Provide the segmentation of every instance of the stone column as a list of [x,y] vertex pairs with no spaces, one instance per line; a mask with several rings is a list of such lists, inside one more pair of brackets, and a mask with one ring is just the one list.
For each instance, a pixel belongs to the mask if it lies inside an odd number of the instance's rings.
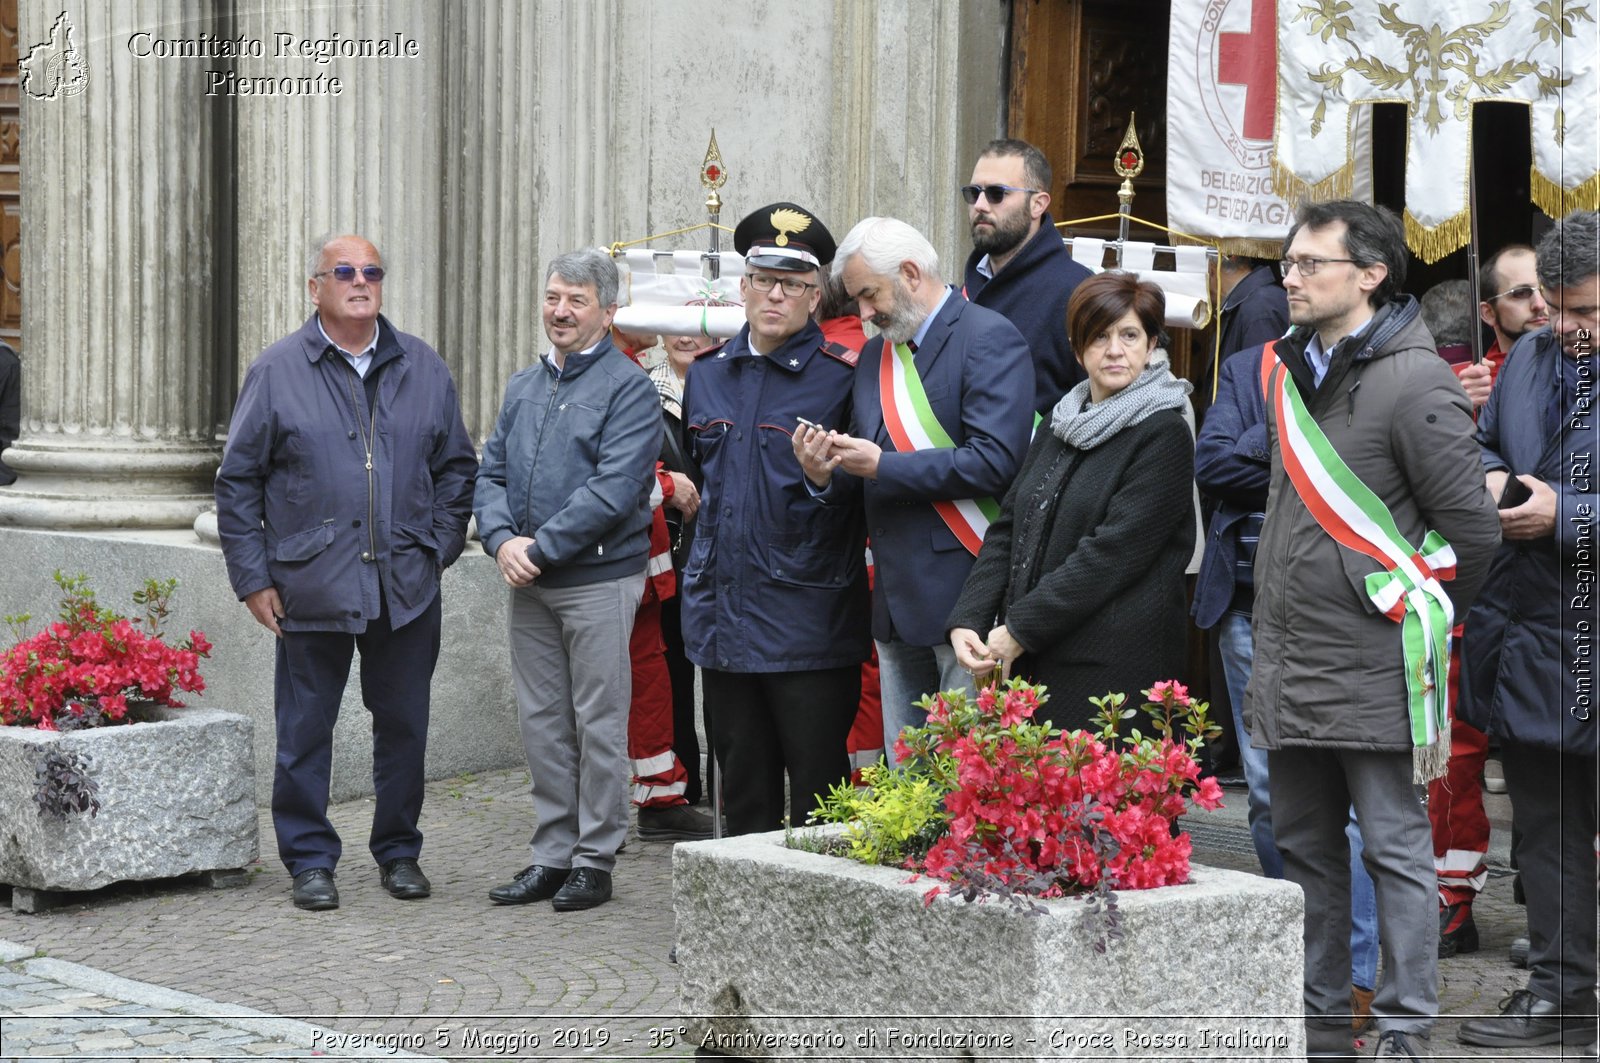
[[[241,6],[236,33],[263,42],[263,57],[242,57],[233,65],[240,79],[339,79],[339,91],[281,97],[237,96],[238,148],[237,266],[239,277],[237,364],[239,378],[263,348],[299,327],[313,310],[307,291],[307,258],[318,236],[355,231],[379,247],[389,272],[383,286],[383,314],[399,329],[419,336],[451,357],[439,341],[441,302],[462,297],[463,281],[448,274],[440,256],[443,179],[440,145],[445,120],[440,109],[445,14],[449,6],[425,0],[365,0],[355,3],[307,4],[298,0],[271,0]],[[392,41],[416,41],[415,57],[306,56],[305,42],[327,42],[336,53],[343,42]],[[292,34],[294,46],[284,55],[279,34]],[[475,189],[456,189],[454,193],[474,199]]]
[[127,47],[130,35],[141,29],[193,32],[212,27],[216,6],[203,0],[134,0],[113,5],[75,5],[68,18],[57,0],[21,0],[19,14],[21,48],[44,44],[22,97],[23,327],[27,352],[22,437],[6,456],[20,476],[14,487],[0,490],[0,524],[51,528],[186,527],[209,500],[217,458],[213,356],[224,333],[219,244],[227,239],[214,225],[220,185],[227,176],[213,167],[227,126],[203,96],[201,63],[137,59]]

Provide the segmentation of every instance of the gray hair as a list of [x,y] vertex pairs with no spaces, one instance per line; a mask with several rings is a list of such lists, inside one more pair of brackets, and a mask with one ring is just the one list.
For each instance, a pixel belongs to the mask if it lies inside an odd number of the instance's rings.
[[327,232],[314,239],[306,261],[306,276],[313,279],[319,271],[327,246],[334,241],[345,238],[354,238],[361,239],[371,244],[377,253],[380,262],[384,262],[384,256],[374,243],[367,238],[353,233]]
[[589,248],[567,252],[557,256],[550,262],[544,278],[546,283],[555,275],[570,284],[586,285],[594,288],[600,306],[610,306],[617,303],[620,283],[618,270],[612,258],[600,250]]
[[877,275],[886,276],[896,273],[902,262],[911,262],[933,281],[941,281],[938,255],[932,244],[919,232],[903,220],[884,217],[869,217],[857,223],[839,244],[832,266],[832,272],[835,277],[841,276],[850,257],[859,256],[868,270]]
[[1471,300],[1469,281],[1462,279],[1449,279],[1433,285],[1420,299],[1420,312],[1424,323],[1439,347],[1470,343],[1472,330],[1478,323]]
[[1536,249],[1538,278],[1545,289],[1569,288],[1588,281],[1600,273],[1600,211],[1576,211],[1556,222],[1552,228],[1539,242]]

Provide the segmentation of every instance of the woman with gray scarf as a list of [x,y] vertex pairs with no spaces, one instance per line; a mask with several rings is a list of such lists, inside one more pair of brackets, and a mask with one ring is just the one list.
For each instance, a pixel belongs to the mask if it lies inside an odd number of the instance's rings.
[[1192,497],[1193,437],[1184,420],[1191,384],[1173,377],[1158,339],[1165,312],[1162,290],[1130,273],[1107,272],[1080,283],[1067,306],[1069,339],[1088,375],[1055,406],[1048,428],[1042,423],[1016,480],[1005,497],[947,624],[950,641],[962,665],[981,678],[997,667],[1048,687],[1049,701],[1036,718],[1066,729],[1088,727],[1096,709],[1086,699],[1115,691],[1137,700],[1139,691],[1162,679],[1183,678],[1186,653],[1185,568],[1193,552],[1195,531]]

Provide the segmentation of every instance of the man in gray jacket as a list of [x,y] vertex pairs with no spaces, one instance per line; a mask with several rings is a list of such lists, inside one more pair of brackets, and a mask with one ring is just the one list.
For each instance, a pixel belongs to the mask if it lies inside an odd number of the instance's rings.
[[362,698],[372,715],[375,807],[370,847],[386,890],[400,900],[427,897],[431,888],[418,863],[430,683],[440,644],[439,576],[463,549],[476,463],[448,368],[431,346],[396,329],[379,313],[386,272],[376,247],[358,235],[323,240],[308,266],[308,289],[316,311],[297,332],[273,344],[251,365],[241,389],[215,486],[218,527],[232,588],[257,620],[277,637],[275,692],[277,753],[272,805],[280,856],[294,879],[293,902],[299,908],[319,910],[339,907],[333,874],[341,853],[340,839],[327,817],[333,731],[354,651],[360,650]]
[[609,331],[617,304],[618,272],[609,257],[599,251],[577,251],[553,259],[546,274],[542,320],[552,349],[510,379],[496,426],[485,445],[474,505],[480,537],[511,589],[509,630],[512,669],[537,821],[531,844],[533,863],[489,895],[496,904],[523,904],[550,899],[558,912],[591,908],[611,899],[614,861],[627,830],[627,724],[631,693],[629,638],[643,591],[649,545],[650,499],[662,434],[657,392],[646,373],[612,344]]
[[1444,772],[1450,723],[1444,709],[1449,631],[1480,585],[1499,537],[1499,524],[1478,463],[1469,401],[1420,320],[1415,300],[1400,294],[1406,258],[1401,226],[1390,212],[1351,200],[1303,206],[1285,244],[1284,273],[1292,331],[1264,349],[1262,367],[1272,464],[1265,521],[1255,561],[1254,668],[1246,695],[1246,722],[1255,745],[1268,750],[1273,826],[1287,876],[1306,896],[1304,1002],[1309,1056],[1342,1059],[1352,1052],[1349,1006],[1350,868],[1345,829],[1352,803],[1366,840],[1364,860],[1376,887],[1385,976],[1371,1009],[1380,1033],[1377,1058],[1421,1059],[1437,1007],[1436,887],[1430,825],[1416,788]]

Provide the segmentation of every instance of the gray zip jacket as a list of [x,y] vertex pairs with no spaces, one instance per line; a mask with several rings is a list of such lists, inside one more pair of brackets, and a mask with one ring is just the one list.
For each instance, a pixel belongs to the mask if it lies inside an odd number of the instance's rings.
[[543,359],[512,376],[493,432],[485,445],[475,493],[474,510],[484,550],[493,558],[506,541],[520,534],[534,538],[529,559],[541,569],[538,585],[550,587],[579,586],[636,574],[646,569],[651,518],[649,504],[662,437],[659,397],[647,374],[606,339],[589,352],[569,355],[559,376]]

